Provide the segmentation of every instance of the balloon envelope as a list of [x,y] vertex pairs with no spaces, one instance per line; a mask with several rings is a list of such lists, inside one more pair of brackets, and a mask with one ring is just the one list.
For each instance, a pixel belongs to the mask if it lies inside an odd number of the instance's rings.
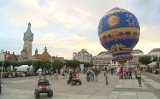
[[120,62],[121,64],[125,62],[127,60],[131,60],[133,56],[131,54],[132,49],[133,49],[139,40],[140,33],[140,29],[138,21],[135,15],[134,15],[130,12],[124,9],[117,8],[113,8],[105,14],[102,18],[99,23],[98,30],[98,34],[100,41],[102,45],[105,49],[109,50],[109,51],[113,56],[113,60]]

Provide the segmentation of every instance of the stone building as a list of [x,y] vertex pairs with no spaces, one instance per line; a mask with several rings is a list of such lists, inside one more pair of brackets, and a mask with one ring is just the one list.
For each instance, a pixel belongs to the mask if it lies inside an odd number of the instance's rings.
[[[112,58],[113,58],[111,53],[108,51],[103,51],[101,52],[97,55],[92,58],[92,59],[94,66],[104,67],[105,66],[109,66],[111,69],[112,67],[115,68],[119,66],[121,65],[117,63],[119,62],[113,61],[112,62]],[[133,59],[129,61],[126,62],[125,66],[133,66],[131,67],[136,66],[134,65],[140,63],[138,62],[139,58],[139,57],[143,56],[143,51],[142,51],[138,49],[134,49],[136,50],[132,50],[131,54],[133,55]]]
[[132,50],[131,54],[133,55],[133,59],[128,62],[128,65],[132,67],[133,67],[137,64],[139,64],[139,58],[143,56],[144,55],[143,51],[142,51],[139,49],[135,49],[133,50]]
[[32,56],[32,46],[33,38],[33,34],[31,30],[31,24],[29,21],[27,30],[24,34],[23,41],[24,41],[23,50],[22,48],[21,55],[19,56],[19,60],[30,60]]
[[91,62],[92,58],[92,54],[90,54],[85,50],[87,49],[82,49],[81,51],[77,53],[78,52],[74,52],[73,55],[73,60],[79,60],[81,62]]
[[95,56],[94,55],[92,59],[94,67],[95,66],[97,66],[101,68],[105,66],[108,66],[109,68],[114,67],[116,67],[120,64],[116,63],[118,62],[112,61],[112,54],[108,51],[103,51],[99,53],[99,54]]
[[43,53],[42,54],[38,54],[38,49],[35,50],[35,53],[32,57],[32,59],[37,60],[51,60],[52,57],[51,56],[48,52],[47,49],[47,47],[45,47]]

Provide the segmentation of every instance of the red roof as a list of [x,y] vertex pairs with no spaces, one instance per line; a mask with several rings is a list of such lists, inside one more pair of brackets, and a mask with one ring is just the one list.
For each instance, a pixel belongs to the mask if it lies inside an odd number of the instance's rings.
[[48,52],[44,52],[43,54],[42,52],[41,59],[46,60],[50,60],[51,58],[50,54]]

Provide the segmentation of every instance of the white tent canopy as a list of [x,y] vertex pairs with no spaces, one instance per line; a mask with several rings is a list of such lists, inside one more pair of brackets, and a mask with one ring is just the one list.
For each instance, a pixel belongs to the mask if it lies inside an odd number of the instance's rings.
[[18,67],[14,67],[18,70],[16,71],[28,71],[28,68],[31,68],[27,65],[22,65]]
[[152,67],[156,65],[156,62],[153,62],[149,64],[148,63],[149,67]]

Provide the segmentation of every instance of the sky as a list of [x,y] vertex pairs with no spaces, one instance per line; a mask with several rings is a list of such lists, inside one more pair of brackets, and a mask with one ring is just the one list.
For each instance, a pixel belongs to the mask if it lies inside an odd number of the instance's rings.
[[0,0],[0,50],[8,51],[13,52],[16,54],[20,54],[20,53],[23,48],[24,41],[23,40],[24,32],[26,32],[28,23],[31,22],[31,29],[34,35],[33,48],[33,55],[37,47],[39,54],[43,53],[44,48],[46,45],[48,53],[52,56],[64,57],[66,59],[73,59],[73,52],[78,52],[85,49],[94,56],[103,51],[107,51],[102,46],[99,41],[97,28],[100,20],[107,12],[113,8],[117,7],[125,9],[129,11],[134,14],[137,18],[139,22],[140,28],[140,37],[138,42],[134,49],[138,49],[143,50],[144,54],[148,54],[151,49],[156,48],[160,48],[160,35],[159,37],[160,32],[159,27],[160,29],[160,0]]

